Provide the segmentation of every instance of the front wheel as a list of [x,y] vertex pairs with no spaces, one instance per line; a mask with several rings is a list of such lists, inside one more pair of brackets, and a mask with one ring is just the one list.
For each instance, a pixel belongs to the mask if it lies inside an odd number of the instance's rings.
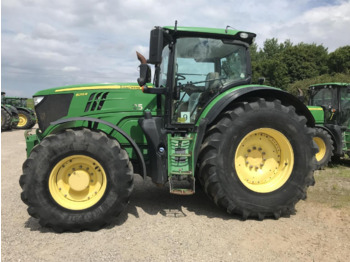
[[243,219],[254,217],[261,219],[272,216],[276,218],[294,212],[294,205],[301,199],[305,199],[307,187],[314,184],[313,173],[315,162],[314,155],[317,149],[313,146],[313,130],[306,127],[306,117],[296,115],[294,107],[282,105],[279,100],[269,101],[260,99],[255,102],[243,102],[231,111],[224,112],[208,130],[199,156],[200,162],[199,178],[206,192],[214,201],[217,205],[223,208],[229,213],[236,213],[241,215]]
[[23,174],[20,179],[20,184],[23,190],[21,195],[23,202],[28,205],[28,213],[35,218],[39,218],[39,223],[43,226],[52,227],[56,232],[69,231],[96,230],[109,223],[122,212],[128,202],[133,186],[133,169],[127,154],[115,139],[109,138],[106,134],[86,129],[79,130],[67,130],[61,133],[49,136],[43,139],[41,143],[35,147],[23,165]]

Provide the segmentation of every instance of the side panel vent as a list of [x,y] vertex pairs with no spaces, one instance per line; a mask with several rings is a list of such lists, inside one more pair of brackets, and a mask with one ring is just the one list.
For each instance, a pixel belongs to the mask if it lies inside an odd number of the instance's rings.
[[101,110],[106,100],[109,93],[108,92],[102,93],[104,92],[101,92],[97,93],[92,93],[90,96],[85,108],[84,112],[92,111]]

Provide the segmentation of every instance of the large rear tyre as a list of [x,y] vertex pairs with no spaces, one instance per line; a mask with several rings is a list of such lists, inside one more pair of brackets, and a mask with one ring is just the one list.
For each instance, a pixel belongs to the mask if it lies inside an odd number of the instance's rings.
[[110,223],[123,211],[127,204],[133,188],[133,169],[127,154],[115,139],[109,138],[106,134],[86,129],[79,130],[67,130],[62,133],[51,135],[43,139],[41,143],[35,147],[23,165],[23,174],[20,179],[20,184],[23,190],[21,197],[24,203],[28,204],[28,213],[35,218],[39,218],[40,225],[53,228],[56,232],[71,231],[78,232],[82,230],[96,230]]
[[11,129],[11,115],[3,108],[1,108],[1,130],[6,130]]
[[31,114],[26,111],[22,110],[19,109],[18,112],[19,121],[16,128],[19,129],[28,129],[32,128],[35,124],[35,121],[33,121],[33,116],[32,118]]
[[315,157],[316,157],[317,169],[321,169],[328,165],[329,161],[330,162],[333,155],[333,151],[334,149],[333,145],[333,141],[329,133],[325,130],[321,128],[316,128],[316,133],[313,139],[317,145],[319,150]]
[[214,124],[208,130],[199,156],[200,162],[199,178],[206,192],[215,203],[230,213],[236,213],[241,215],[243,219],[250,217],[256,217],[261,220],[268,216],[278,218],[282,215],[287,215],[293,213],[295,204],[301,199],[305,199],[307,187],[314,184],[313,172],[315,165],[315,154],[317,150],[313,144],[313,130],[306,127],[306,118],[296,114],[294,107],[281,105],[281,101],[275,100],[271,102],[260,99],[255,102],[243,102],[231,111],[224,112]]

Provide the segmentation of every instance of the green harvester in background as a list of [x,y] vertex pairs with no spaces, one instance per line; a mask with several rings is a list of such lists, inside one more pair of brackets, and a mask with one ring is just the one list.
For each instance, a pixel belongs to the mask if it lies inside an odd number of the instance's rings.
[[3,96],[2,99],[5,104],[7,104],[11,105],[16,108],[18,112],[18,116],[19,120],[17,125],[13,128],[22,129],[29,129],[33,127],[36,123],[36,118],[35,113],[33,109],[33,104],[32,99],[16,97],[9,97]]
[[316,133],[314,140],[319,147],[319,151],[316,155],[316,157],[318,168],[322,168],[327,165],[332,158],[337,159],[347,154],[350,157],[350,83],[323,83],[321,84],[316,84],[309,87],[309,98],[308,107],[315,119],[316,125]]
[[[24,164],[20,184],[23,190],[21,197],[24,203],[28,205],[28,213],[39,221],[42,226],[50,227],[59,232],[66,231],[96,230],[113,221],[124,209],[132,192],[134,173],[149,177],[158,186],[168,185],[171,194],[190,195],[195,194],[195,179],[199,180],[208,196],[221,208],[231,214],[238,214],[244,219],[251,217],[261,220],[267,217],[277,218],[293,213],[295,204],[306,197],[307,187],[314,184],[313,171],[316,166],[315,156],[317,149],[313,142],[314,130],[314,118],[306,106],[294,96],[279,89],[259,84],[251,85],[252,73],[249,49],[256,35],[249,32],[227,29],[180,27],[175,26],[156,27],[151,31],[149,59],[138,53],[138,58],[141,62],[138,83],[123,83],[78,85],[54,88],[37,92],[34,96],[35,109],[39,127],[35,134],[26,133],[27,153],[28,157]],[[151,65],[155,67],[151,82]]]

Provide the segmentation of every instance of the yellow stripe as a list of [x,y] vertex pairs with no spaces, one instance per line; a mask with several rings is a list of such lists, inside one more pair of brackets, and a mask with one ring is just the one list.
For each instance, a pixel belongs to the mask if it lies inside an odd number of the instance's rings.
[[313,110],[322,111],[324,110],[321,108],[309,108],[309,110]]
[[85,90],[92,90],[109,89],[133,89],[137,90],[142,89],[141,87],[137,86],[127,86],[119,85],[116,85],[112,86],[97,86],[79,87],[70,88],[58,89],[54,91],[57,92],[74,91]]

